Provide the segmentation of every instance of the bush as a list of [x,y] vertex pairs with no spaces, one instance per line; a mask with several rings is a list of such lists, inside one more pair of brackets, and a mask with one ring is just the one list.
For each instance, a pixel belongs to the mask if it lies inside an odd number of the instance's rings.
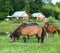
[[58,19],[60,20],[60,15],[58,15]]
[[48,17],[48,21],[51,25],[52,24],[55,22],[55,17],[51,16]]
[[4,20],[6,18],[7,14],[8,13],[2,12],[0,12],[0,20]]

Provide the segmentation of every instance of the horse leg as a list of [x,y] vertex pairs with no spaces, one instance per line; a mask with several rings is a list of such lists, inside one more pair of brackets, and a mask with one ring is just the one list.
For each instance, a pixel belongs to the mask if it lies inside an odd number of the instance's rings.
[[24,43],[26,43],[26,37],[23,37]]
[[41,43],[45,42],[44,41],[44,37],[41,37]]
[[39,43],[40,38],[41,37],[37,36],[38,40]]
[[43,43],[44,39],[44,37],[38,37],[38,42],[39,42],[41,38],[41,43]]
[[40,38],[39,36],[38,39],[38,43],[40,39]]
[[36,38],[38,38],[38,35],[36,33]]
[[27,34],[28,39],[30,39],[28,35]]
[[44,41],[44,35],[46,35],[42,33],[41,38],[41,43],[45,42]]
[[43,27],[42,30],[41,39],[41,43],[45,42],[44,41],[44,36],[46,35],[46,31]]
[[20,36],[17,36],[17,40],[21,39],[20,38]]

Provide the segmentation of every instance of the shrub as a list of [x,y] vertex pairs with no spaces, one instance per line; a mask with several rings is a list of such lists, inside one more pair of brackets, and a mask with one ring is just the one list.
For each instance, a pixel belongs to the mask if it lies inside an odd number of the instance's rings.
[[58,19],[60,20],[60,15],[58,15]]
[[6,18],[7,14],[8,13],[2,12],[0,12],[0,20],[4,20]]
[[52,24],[55,22],[55,17],[51,16],[48,17],[48,21],[51,25]]

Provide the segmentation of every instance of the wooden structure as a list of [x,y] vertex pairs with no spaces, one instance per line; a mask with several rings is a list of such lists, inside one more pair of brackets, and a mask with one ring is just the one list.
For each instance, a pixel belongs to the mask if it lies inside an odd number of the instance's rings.
[[28,20],[29,18],[28,14],[24,11],[16,11],[12,16],[12,17],[16,17],[17,19],[17,20],[21,18],[24,20]]
[[45,16],[41,13],[33,13],[32,16],[38,20],[45,20]]

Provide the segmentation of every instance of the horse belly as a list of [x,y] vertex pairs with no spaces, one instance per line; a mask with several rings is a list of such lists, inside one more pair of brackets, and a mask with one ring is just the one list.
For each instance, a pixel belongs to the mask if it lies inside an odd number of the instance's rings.
[[37,30],[32,30],[28,32],[28,35],[32,36],[33,35],[37,34],[38,33]]

